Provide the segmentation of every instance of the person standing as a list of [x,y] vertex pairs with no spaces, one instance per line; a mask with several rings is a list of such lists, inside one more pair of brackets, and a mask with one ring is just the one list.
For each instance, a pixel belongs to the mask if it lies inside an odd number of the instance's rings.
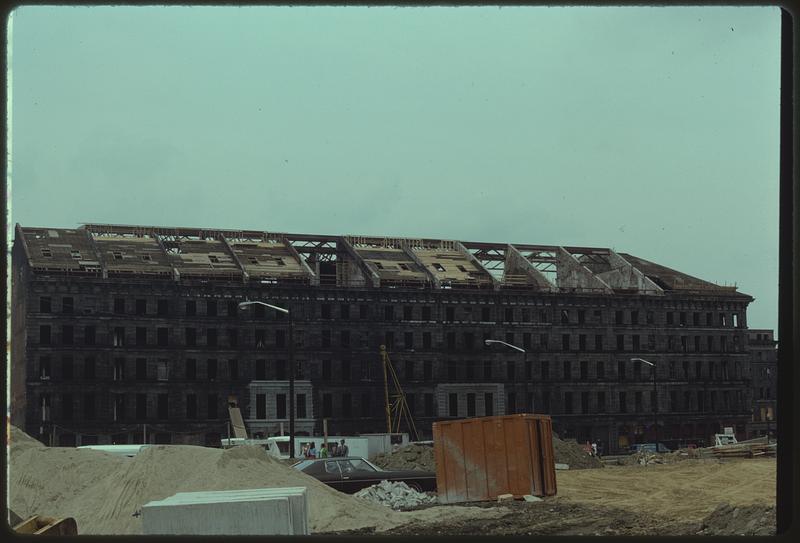
[[344,457],[349,456],[349,449],[347,445],[345,444],[345,440],[341,438],[340,444],[338,448],[340,453],[339,456],[340,456]]
[[317,450],[314,442],[311,442],[309,449],[309,458],[316,458],[317,456]]
[[320,448],[319,453],[319,457],[322,458],[328,458],[328,450],[324,441]]
[[592,442],[591,447],[592,452],[592,456],[597,457],[598,453],[597,444],[596,442]]
[[335,457],[339,456],[338,451],[338,445],[335,441],[330,444],[329,450],[329,454],[331,457]]

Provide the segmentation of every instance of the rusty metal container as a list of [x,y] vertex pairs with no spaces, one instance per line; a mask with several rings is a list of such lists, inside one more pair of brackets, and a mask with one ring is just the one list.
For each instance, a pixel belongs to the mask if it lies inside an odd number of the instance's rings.
[[433,423],[433,435],[438,495],[440,503],[453,503],[491,500],[502,494],[512,494],[516,499],[526,495],[547,496],[556,495],[556,482],[551,419],[545,415],[518,414],[514,415],[475,418]]

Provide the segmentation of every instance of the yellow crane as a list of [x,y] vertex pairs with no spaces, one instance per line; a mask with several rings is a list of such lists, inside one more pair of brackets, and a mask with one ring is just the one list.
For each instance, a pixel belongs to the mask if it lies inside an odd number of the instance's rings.
[[[384,385],[385,405],[387,428],[387,433],[399,433],[401,424],[403,417],[407,418],[409,430],[409,432],[414,440],[419,440],[419,436],[416,428],[403,391],[396,373],[390,360],[385,345],[380,345],[380,352],[384,376]],[[393,392],[390,396],[389,385],[389,381],[390,377],[393,385]]]

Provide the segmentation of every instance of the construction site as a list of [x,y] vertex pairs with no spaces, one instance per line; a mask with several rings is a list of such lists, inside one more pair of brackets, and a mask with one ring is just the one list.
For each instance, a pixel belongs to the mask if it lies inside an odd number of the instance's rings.
[[[750,296],[613,249],[454,241],[89,224],[77,229],[17,228],[12,255],[12,306],[9,522],[18,532],[50,534],[169,534],[500,535],[773,534],[775,527],[775,475],[774,406],[769,391],[774,341],[750,337],[746,314]],[[752,365],[751,344],[769,352]],[[351,461],[362,466],[359,477],[345,475]],[[326,458],[340,442],[345,459]]]

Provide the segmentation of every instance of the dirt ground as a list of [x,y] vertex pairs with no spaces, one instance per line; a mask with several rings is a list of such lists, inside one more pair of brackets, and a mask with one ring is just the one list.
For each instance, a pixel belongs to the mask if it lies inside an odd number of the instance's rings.
[[[480,508],[493,508],[504,513],[494,518],[464,518],[435,522],[413,522],[381,533],[389,535],[651,535],[739,534],[766,535],[774,533],[774,516],[776,473],[775,458],[720,460],[716,459],[688,460],[673,464],[638,466],[618,466],[597,470],[557,471],[558,495],[539,502],[490,502],[471,505]],[[368,528],[336,534],[365,535],[376,532]]]

